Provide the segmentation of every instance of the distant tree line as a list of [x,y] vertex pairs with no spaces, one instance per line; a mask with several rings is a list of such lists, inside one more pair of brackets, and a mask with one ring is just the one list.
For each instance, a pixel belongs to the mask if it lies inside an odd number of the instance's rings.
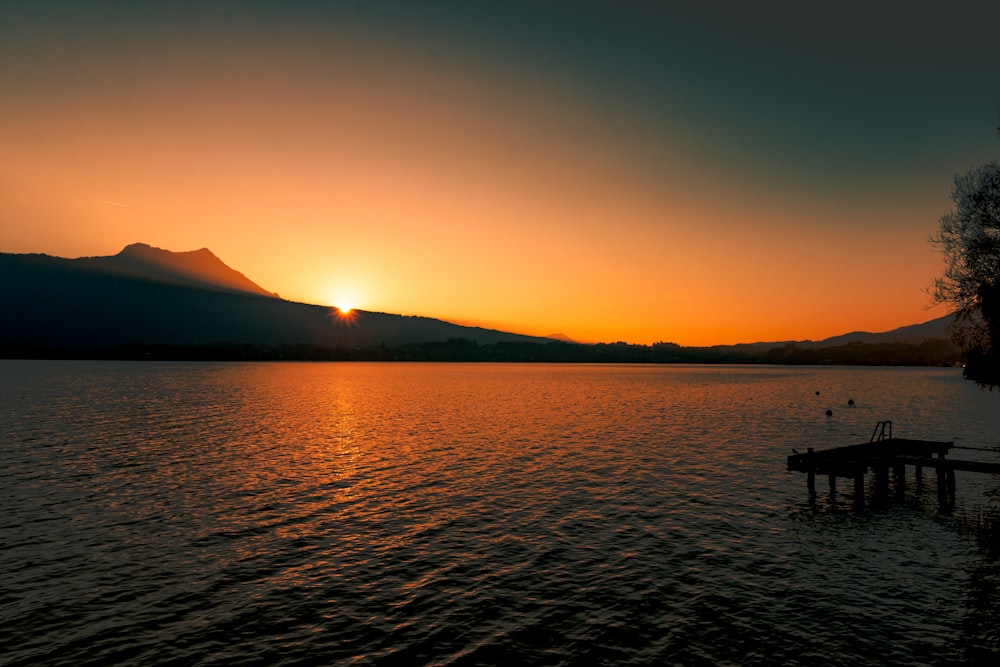
[[425,362],[614,363],[799,364],[931,366],[952,366],[962,360],[960,348],[948,339],[928,339],[921,343],[857,343],[828,347],[806,346],[792,343],[772,348],[756,346],[685,347],[672,343],[642,345],[623,343],[579,344],[555,341],[544,343],[522,342],[502,342],[483,344],[471,339],[454,338],[444,341],[396,346],[327,347],[312,345],[290,345],[219,344],[187,346],[159,345],[127,345],[111,348],[55,348],[35,346],[0,346],[0,357],[31,359],[184,360],[203,361],[402,361]]

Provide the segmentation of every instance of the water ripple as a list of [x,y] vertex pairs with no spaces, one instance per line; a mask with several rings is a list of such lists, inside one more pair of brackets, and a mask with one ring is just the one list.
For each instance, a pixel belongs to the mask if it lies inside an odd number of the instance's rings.
[[[284,665],[705,664],[761,665],[962,664],[976,636],[968,604],[990,572],[973,546],[921,499],[879,512],[852,512],[846,499],[809,504],[800,480],[782,470],[789,448],[864,441],[874,420],[893,418],[915,436],[992,443],[1000,418],[987,399],[947,369],[835,369],[387,364],[162,364],[75,362],[0,362],[0,644],[9,647],[0,664]],[[983,479],[962,479],[960,505],[991,488]],[[830,397],[855,398],[858,408],[825,416]]]

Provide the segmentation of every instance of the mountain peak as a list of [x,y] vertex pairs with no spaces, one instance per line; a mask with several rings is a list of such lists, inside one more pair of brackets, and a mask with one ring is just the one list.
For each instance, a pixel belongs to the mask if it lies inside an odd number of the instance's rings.
[[229,267],[207,248],[183,252],[176,252],[155,247],[145,243],[137,242],[128,245],[114,257],[103,258],[115,272],[146,279],[213,289],[221,289],[277,297],[250,280],[243,274]]
[[145,243],[137,242],[125,246],[119,255],[130,254],[135,254],[158,250],[162,251],[162,249],[154,247]]
[[209,258],[218,260],[218,257],[207,248],[202,248],[197,250],[181,252],[172,251],[160,248],[145,243],[137,242],[126,246],[119,252],[117,256],[122,257],[139,257],[148,258],[155,257],[163,259],[180,256],[187,256]]

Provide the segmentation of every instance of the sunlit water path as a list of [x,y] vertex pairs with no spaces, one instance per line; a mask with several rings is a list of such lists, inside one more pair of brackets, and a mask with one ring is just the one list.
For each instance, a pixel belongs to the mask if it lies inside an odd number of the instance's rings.
[[[937,513],[933,489],[885,508],[852,512],[849,494],[809,502],[802,476],[783,469],[790,450],[866,442],[877,420],[892,419],[898,434],[984,448],[1000,444],[1000,394],[980,391],[953,369],[792,368],[778,367],[431,364],[205,364],[0,361],[0,644],[0,665],[270,665],[551,664],[812,665],[965,664],[983,638],[983,615],[997,612],[987,591],[1000,577],[951,517]],[[957,516],[983,503],[997,479],[959,473]],[[968,449],[961,457],[993,460],[988,453]]]

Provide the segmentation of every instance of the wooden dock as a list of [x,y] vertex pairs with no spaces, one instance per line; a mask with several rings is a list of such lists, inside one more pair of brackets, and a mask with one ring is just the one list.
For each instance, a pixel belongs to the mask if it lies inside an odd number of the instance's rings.
[[906,488],[906,466],[913,466],[918,487],[922,484],[924,468],[936,471],[938,498],[942,504],[951,505],[955,498],[955,471],[967,471],[1000,475],[1000,464],[951,459],[946,456],[954,446],[952,442],[897,438],[891,436],[891,422],[879,422],[870,442],[817,451],[810,447],[806,453],[796,453],[788,457],[787,470],[807,473],[807,486],[810,494],[816,495],[816,475],[827,475],[831,494],[836,492],[837,478],[853,479],[855,505],[864,505],[865,475],[871,470],[874,481],[874,499],[880,499],[888,497],[890,470],[893,474],[895,494],[902,498]]

